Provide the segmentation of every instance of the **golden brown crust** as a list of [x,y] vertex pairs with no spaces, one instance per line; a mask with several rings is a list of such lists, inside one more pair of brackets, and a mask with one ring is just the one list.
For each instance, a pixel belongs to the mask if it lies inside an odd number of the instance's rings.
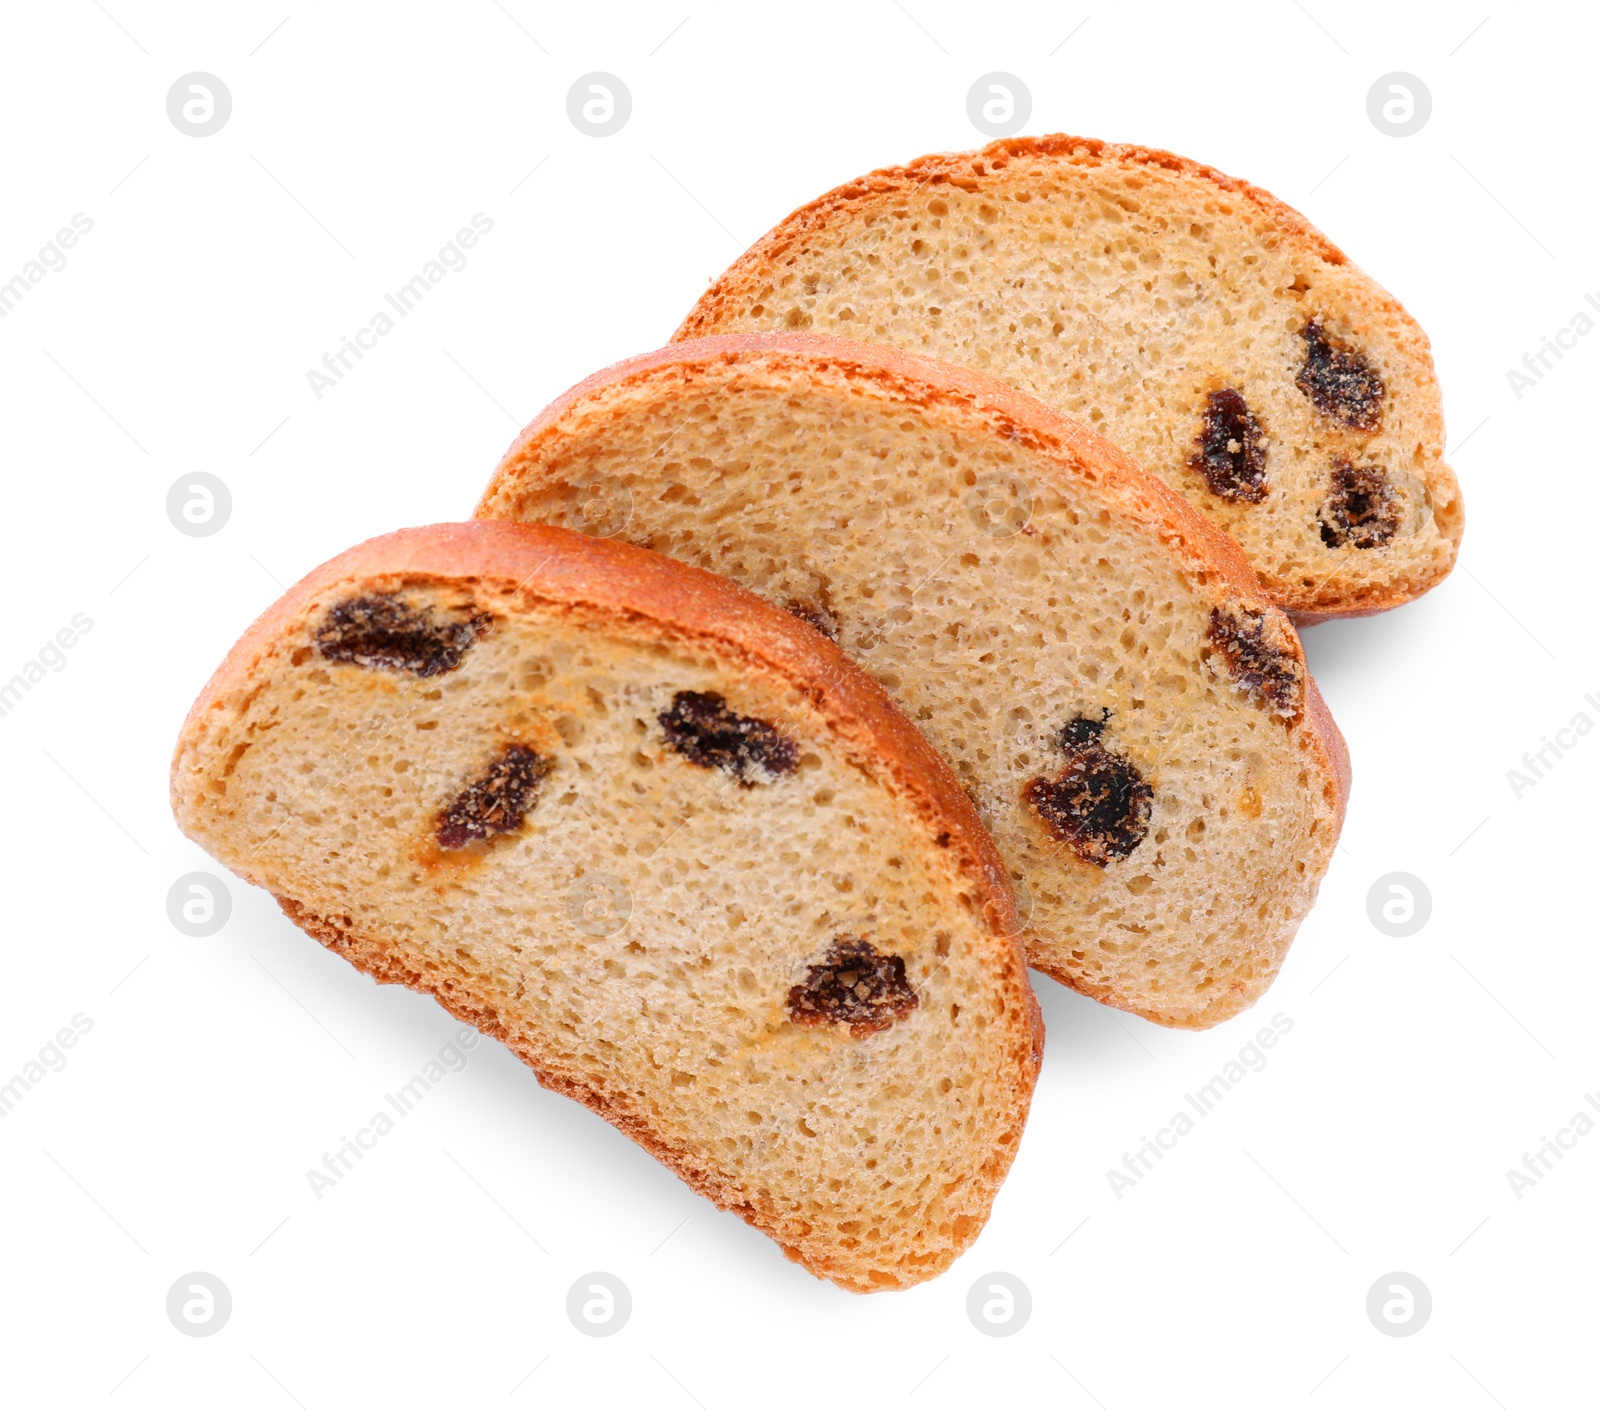
[[[554,400],[512,442],[475,511],[480,516],[515,517],[523,471],[536,472],[541,462],[539,447],[578,402],[598,403],[643,379],[662,375],[691,381],[696,367],[706,364],[800,363],[819,374],[828,371],[884,387],[926,410],[942,409],[971,427],[984,424],[1000,435],[1044,454],[1065,480],[1085,480],[1104,487],[1124,515],[1155,533],[1194,573],[1215,584],[1218,593],[1257,611],[1272,608],[1236,543],[1173,490],[1143,470],[1115,445],[1035,398],[992,376],[879,344],[866,344],[812,334],[765,333],[715,336],[677,343],[624,361],[590,376]],[[1333,780],[1338,796],[1330,801],[1342,822],[1350,780],[1349,752],[1343,738],[1313,684],[1307,701],[1311,748],[1321,773]]]
[[[234,646],[188,712],[172,762],[173,808],[183,818],[179,771],[186,757],[204,741],[212,712],[243,708],[276,647],[329,588],[376,577],[413,582],[448,581],[509,588],[522,602],[551,605],[594,620],[632,619],[665,639],[704,643],[719,655],[778,678],[798,691],[863,763],[892,775],[906,803],[919,813],[960,874],[970,880],[995,942],[994,974],[1007,993],[1019,1058],[1014,1119],[973,1181],[987,1208],[1014,1158],[1042,1057],[1043,1022],[1028,978],[1015,902],[1003,865],[969,798],[938,755],[879,687],[821,634],[731,582],[642,549],[550,527],[483,521],[404,530],[364,543],[312,571],[261,616]],[[545,1085],[585,1104],[611,1122],[699,1191],[776,1239],[791,1259],[855,1292],[910,1285],[939,1270],[926,1267],[904,1270],[897,1285],[856,1268],[814,1266],[785,1234],[782,1215],[764,1208],[685,1149],[668,1145],[624,1104],[565,1075],[562,1064],[451,983],[410,969],[383,943],[280,895],[280,906],[301,928],[378,980],[428,992],[453,1014],[508,1043]]]
[[[881,168],[841,185],[796,209],[741,255],[700,298],[672,336],[673,343],[714,335],[741,292],[781,265],[787,250],[852,206],[946,184],[975,192],[1016,159],[1048,159],[1079,167],[1153,167],[1206,182],[1218,190],[1247,200],[1273,235],[1297,243],[1329,265],[1358,272],[1345,254],[1297,211],[1263,189],[1214,168],[1167,151],[1062,134],[1001,139],[975,152],[929,154],[900,166]],[[1274,600],[1299,623],[1375,614],[1414,600],[1441,582],[1454,564],[1453,551],[1449,562],[1349,594],[1329,591],[1326,582],[1309,593],[1291,584],[1275,590]],[[1440,524],[1453,549],[1458,549],[1462,530],[1459,485],[1445,462],[1442,414],[1433,415],[1427,433],[1431,486],[1452,503],[1451,517]],[[1400,303],[1368,278],[1366,291],[1372,311],[1393,320],[1397,339],[1407,345],[1419,365],[1432,367],[1428,337]]]
[[1351,758],[1346,741],[1338,728],[1314,679],[1307,674],[1306,714],[1326,749],[1333,774],[1333,781],[1336,797],[1330,799],[1336,813],[1335,832],[1343,828],[1353,779]]
[[[1005,168],[1012,157],[1058,158],[1082,166],[1151,166],[1207,181],[1223,191],[1249,199],[1270,225],[1285,236],[1302,241],[1329,265],[1349,265],[1348,258],[1298,212],[1264,190],[1211,167],[1167,151],[1062,134],[1001,139],[975,152],[934,153],[899,166],[880,168],[837,187],[796,209],[737,259],[701,297],[671,339],[675,342],[707,335],[718,327],[726,300],[753,272],[774,267],[792,244],[831,222],[835,213],[846,206],[872,198],[900,193],[909,187],[928,188],[949,184],[972,192],[980,189],[984,179]],[[1389,300],[1396,312],[1405,312],[1396,302]]]

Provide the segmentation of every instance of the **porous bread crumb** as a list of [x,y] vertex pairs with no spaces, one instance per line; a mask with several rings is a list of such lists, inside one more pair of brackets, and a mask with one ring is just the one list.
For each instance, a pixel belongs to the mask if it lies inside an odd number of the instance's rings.
[[[873,347],[799,336],[680,344],[592,378],[536,420],[505,459],[478,508],[481,516],[582,526],[571,506],[573,483],[610,483],[631,505],[627,539],[739,581],[775,603],[827,601],[841,646],[872,673],[952,764],[1033,903],[1027,945],[1033,965],[1095,997],[1166,1024],[1204,1028],[1247,1008],[1269,985],[1329,863],[1339,824],[1341,796],[1320,720],[1307,713],[1304,659],[1292,626],[1253,589],[1242,563],[1235,583],[1208,528],[1103,443],[1002,387],[953,385],[947,368]],[[1122,823],[1094,822],[1100,842],[1075,853],[1057,805],[1092,802],[1102,787],[1057,790],[1041,811],[1036,783],[1061,775],[1063,730],[1079,719],[1106,721],[1106,745],[1128,769]],[[1251,630],[1245,686],[1215,659],[1241,646],[1212,632],[1217,611]],[[1260,798],[1248,813],[1231,803],[1246,788]]]
[[[717,631],[653,612],[643,593],[624,611],[568,600],[526,569],[544,549],[508,570],[481,556],[452,573],[406,574],[406,602],[431,620],[488,622],[442,671],[331,660],[311,649],[344,604],[398,588],[372,568],[302,582],[224,667],[190,716],[173,763],[173,806],[182,830],[225,864],[277,895],[302,927],[379,978],[411,984],[505,1041],[551,1086],[593,1106],[699,1189],[776,1239],[792,1259],[854,1291],[906,1286],[937,1274],[975,1238],[1017,1145],[1036,1069],[1036,1010],[1016,942],[994,928],[1012,909],[1001,882],[950,837],[981,830],[940,810],[935,787],[840,704],[857,673],[834,652],[826,675],[772,666],[772,642],[811,632],[755,602],[757,630],[720,614]],[[675,749],[661,722],[683,691],[714,696],[794,749],[793,767],[749,788]],[[849,940],[867,941],[915,993],[885,992],[835,1021],[796,1024],[787,1009],[792,991]],[[580,567],[592,557],[591,587],[627,550],[545,530],[541,542]],[[469,539],[537,532],[506,525],[448,526]],[[442,847],[442,817],[479,833]],[[498,807],[510,781],[524,812],[514,821]]]
[[[674,337],[789,330],[880,342],[992,373],[1106,435],[1237,539],[1275,603],[1304,618],[1380,610],[1417,597],[1452,568],[1464,523],[1459,489],[1444,457],[1441,398],[1425,336],[1403,309],[1294,212],[1263,192],[1167,153],[1058,136],[1008,139],[978,152],[929,157],[850,182],[790,215],[732,266],[700,300]],[[1266,430],[1260,494],[1217,494],[1191,463],[1210,395],[1223,387],[1239,393]],[[1384,541],[1328,545],[1321,531],[1329,468],[1341,456],[1380,468],[1395,491],[1397,531]]]

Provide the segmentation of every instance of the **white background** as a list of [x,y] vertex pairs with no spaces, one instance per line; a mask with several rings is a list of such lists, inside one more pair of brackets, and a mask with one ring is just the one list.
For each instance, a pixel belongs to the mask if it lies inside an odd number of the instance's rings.
[[[15,1404],[262,1405],[910,1403],[1100,1405],[1530,1406],[1593,1403],[1600,1131],[1517,1199],[1505,1174],[1600,1090],[1593,889],[1598,732],[1517,800],[1506,773],[1600,689],[1593,629],[1597,335],[1516,400],[1506,372],[1600,292],[1592,94],[1600,25],[1579,6],[1285,3],[1154,7],[942,3],[579,5],[477,0],[437,7],[71,1],[6,7],[1,282],[81,210],[94,228],[0,323],[5,525],[0,677],[8,678],[79,611],[94,627],[0,724],[7,878],[0,1081],[81,1012],[93,1030],[0,1121],[0,1395]],[[1470,524],[1458,573],[1418,605],[1307,633],[1313,665],[1354,753],[1356,784],[1343,847],[1276,986],[1255,1011],[1204,1035],[1161,1030],[1039,981],[1048,1053],[1022,1152],[978,1245],[942,1278],[909,1292],[857,1298],[815,1280],[487,1041],[320,1203],[304,1175],[456,1030],[429,1000],[371,984],[235,880],[230,924],[209,940],[180,935],[164,909],[174,879],[214,865],[176,833],[166,805],[166,763],[185,708],[233,639],[291,580],[349,544],[397,526],[465,517],[516,426],[589,370],[664,342],[711,276],[792,207],[871,167],[978,143],[965,94],[990,69],[1017,73],[1033,91],[1032,132],[1065,131],[1167,147],[1258,182],[1298,207],[1406,304],[1432,336]],[[319,402],[304,375],[480,210],[494,227],[455,273]],[[1255,1072],[1120,1201],[1105,1175],[1279,1011],[1294,1027]],[[632,1320],[611,1339],[580,1337],[563,1310],[568,1286],[598,1268],[632,1289]],[[619,135],[587,138],[566,119],[567,88],[591,69],[621,75],[635,106]],[[214,538],[185,538],[165,518],[167,487],[203,469],[231,487],[232,518]],[[168,1287],[198,1269],[231,1288],[232,1320],[210,1339],[180,1337],[164,1313]],[[1435,108],[1420,134],[1395,140],[1367,121],[1367,89],[1392,69],[1422,76]],[[964,1311],[969,1286],[993,1269],[1027,1283],[1033,1318],[1009,1339],[980,1337]],[[1400,1269],[1426,1282],[1435,1310],[1415,1337],[1380,1336],[1364,1311],[1374,1279]],[[1393,870],[1424,879],[1434,914],[1414,938],[1388,939],[1367,920],[1368,887]],[[234,99],[229,124],[201,140],[168,122],[166,91],[192,69],[220,75]]]

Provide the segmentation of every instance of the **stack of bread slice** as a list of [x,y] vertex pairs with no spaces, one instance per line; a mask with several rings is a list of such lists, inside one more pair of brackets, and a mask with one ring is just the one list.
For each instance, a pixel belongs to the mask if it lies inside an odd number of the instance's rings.
[[1105,441],[994,379],[885,348],[802,335],[763,335],[682,342],[590,378],[539,416],[509,453],[479,507],[479,515],[596,528],[737,580],[831,635],[885,687],[949,761],[993,834],[1029,910],[1028,951],[1034,966],[1105,1002],[1175,1026],[1208,1026],[1249,1006],[1269,984],[1332,856],[1348,780],[1343,745],[1308,673],[1296,631],[1264,595],[1235,547],[1183,501]]
[[243,877],[270,890],[300,927],[383,982],[409,983],[508,1044],[551,1087],[583,1101],[815,1273],[856,1291],[906,1286],[939,1273],[976,1238],[1021,1140],[1042,1037],[1025,963],[1105,1003],[1175,1027],[1207,1028],[1252,1005],[1270,984],[1332,858],[1350,786],[1349,761],[1290,620],[1373,612],[1414,598],[1449,572],[1463,524],[1426,341],[1403,310],[1294,213],[1260,191],[1165,153],[1047,137],[874,173],[796,211],[715,283],[668,346],[583,380],[530,423],[496,470],[472,521],[377,538],[313,572],[245,634],[194,706],[173,759],[173,805],[182,829]]

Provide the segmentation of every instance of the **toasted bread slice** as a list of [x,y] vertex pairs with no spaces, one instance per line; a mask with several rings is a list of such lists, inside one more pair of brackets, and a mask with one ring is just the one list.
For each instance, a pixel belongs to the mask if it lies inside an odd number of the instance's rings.
[[249,629],[199,697],[183,728],[172,765],[172,807],[183,831],[241,877],[272,892],[299,926],[381,982],[406,983],[507,1044],[550,1087],[589,1105],[721,1207],[735,1211],[814,1273],[855,1291],[903,1287],[938,1274],[977,1236],[1017,1148],[1035,1079],[1042,1035],[1003,869],[964,792],[885,694],[818,633],[734,585],[651,553],[557,529],[478,523],[403,531],[361,545],[313,572]]
[[1248,1007],[1268,986],[1332,856],[1348,780],[1348,756],[1307,672],[1299,640],[1227,538],[1109,443],[995,379],[884,348],[804,335],[759,335],[683,342],[600,373],[553,403],[509,450],[478,509],[481,516],[552,522],[622,537],[731,577],[828,631],[885,686],[956,768],[1031,904],[1029,957],[1037,967],[1092,996],[1166,1024],[1203,1028]]
[[1271,599],[1302,620],[1376,612],[1411,600],[1439,582],[1453,567],[1464,521],[1455,475],[1445,464],[1441,399],[1426,337],[1402,307],[1294,211],[1262,190],[1166,152],[1054,135],[999,141],[979,152],[932,156],[846,184],[793,213],[741,257],[698,302],[676,338],[789,329],[884,343],[991,372],[1111,439],[1237,539]]

